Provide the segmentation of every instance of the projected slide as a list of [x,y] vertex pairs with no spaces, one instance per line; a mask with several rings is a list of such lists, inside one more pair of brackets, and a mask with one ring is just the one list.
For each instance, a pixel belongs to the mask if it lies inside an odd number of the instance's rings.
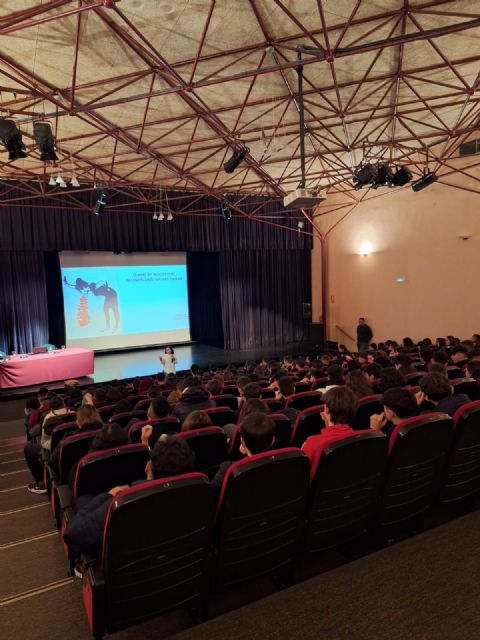
[[60,255],[67,345],[84,347],[98,350],[186,341],[190,341],[186,260],[185,253],[116,255],[102,252],[70,253],[62,252]]

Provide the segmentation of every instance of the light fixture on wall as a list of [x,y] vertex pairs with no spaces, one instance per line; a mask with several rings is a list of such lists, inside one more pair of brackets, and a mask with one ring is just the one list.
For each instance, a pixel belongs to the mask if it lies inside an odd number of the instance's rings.
[[373,250],[373,246],[371,242],[369,241],[363,241],[360,246],[359,250],[359,254],[364,256],[368,256]]

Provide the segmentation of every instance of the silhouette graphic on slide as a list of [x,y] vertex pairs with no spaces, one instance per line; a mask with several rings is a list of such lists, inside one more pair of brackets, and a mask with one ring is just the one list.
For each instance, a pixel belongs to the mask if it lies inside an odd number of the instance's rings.
[[90,283],[88,286],[93,295],[98,296],[104,296],[104,311],[106,323],[106,330],[110,330],[110,311],[112,311],[115,322],[115,330],[119,329],[120,316],[118,304],[118,296],[116,290],[110,287],[106,281],[103,284],[99,283]]

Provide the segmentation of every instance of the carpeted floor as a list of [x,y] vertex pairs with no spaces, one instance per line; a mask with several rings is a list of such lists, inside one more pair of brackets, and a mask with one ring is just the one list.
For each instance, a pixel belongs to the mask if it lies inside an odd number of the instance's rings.
[[[480,510],[467,516],[298,584],[278,594],[268,579],[210,599],[210,621],[194,628],[187,611],[176,611],[114,635],[119,640],[162,640],[174,636],[178,640],[270,639],[341,640],[477,640],[480,635],[480,597],[478,540],[480,533]],[[3,637],[36,640],[63,638],[70,640],[84,640],[90,637],[83,608],[80,580],[67,577],[67,565],[59,534],[53,526],[53,517],[46,497],[28,494],[26,486],[31,479],[23,461],[23,422],[19,419],[0,423],[0,602]],[[318,568],[308,562],[303,577],[314,574]],[[338,567],[340,560],[334,557],[332,564]]]

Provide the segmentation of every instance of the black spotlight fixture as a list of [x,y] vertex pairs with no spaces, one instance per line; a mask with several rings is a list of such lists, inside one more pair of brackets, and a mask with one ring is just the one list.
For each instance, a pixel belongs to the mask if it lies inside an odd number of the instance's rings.
[[[385,163],[381,163],[377,165],[377,186],[385,186],[394,187],[394,175],[392,169]],[[374,188],[376,188],[374,184]]]
[[18,130],[14,121],[10,119],[0,119],[0,139],[9,153],[9,160],[15,160],[27,157],[25,150],[26,148],[22,140],[22,133]]
[[52,131],[51,126],[49,122],[33,122],[33,133],[35,141],[41,153],[40,157],[41,161],[57,161],[58,157],[55,153],[55,142]]
[[108,194],[106,189],[102,189],[97,192],[97,199],[94,205],[92,212],[95,215],[99,216],[104,212],[107,202],[107,196]]
[[228,221],[232,218],[232,214],[230,209],[226,201],[222,201],[221,204],[221,213],[223,217],[226,221]]
[[353,177],[353,181],[355,190],[359,190],[368,185],[372,185],[377,183],[378,175],[378,170],[377,166],[370,163],[366,163],[354,172]]
[[393,186],[403,186],[409,182],[410,182],[413,176],[410,170],[407,166],[402,166],[397,169],[393,177]]
[[223,168],[226,173],[232,173],[241,163],[249,152],[249,148],[243,145],[239,149],[235,149],[232,156],[229,160],[224,163]]
[[438,180],[438,178],[436,174],[425,169],[422,177],[413,182],[411,186],[413,191],[417,192],[422,190],[426,188]]

